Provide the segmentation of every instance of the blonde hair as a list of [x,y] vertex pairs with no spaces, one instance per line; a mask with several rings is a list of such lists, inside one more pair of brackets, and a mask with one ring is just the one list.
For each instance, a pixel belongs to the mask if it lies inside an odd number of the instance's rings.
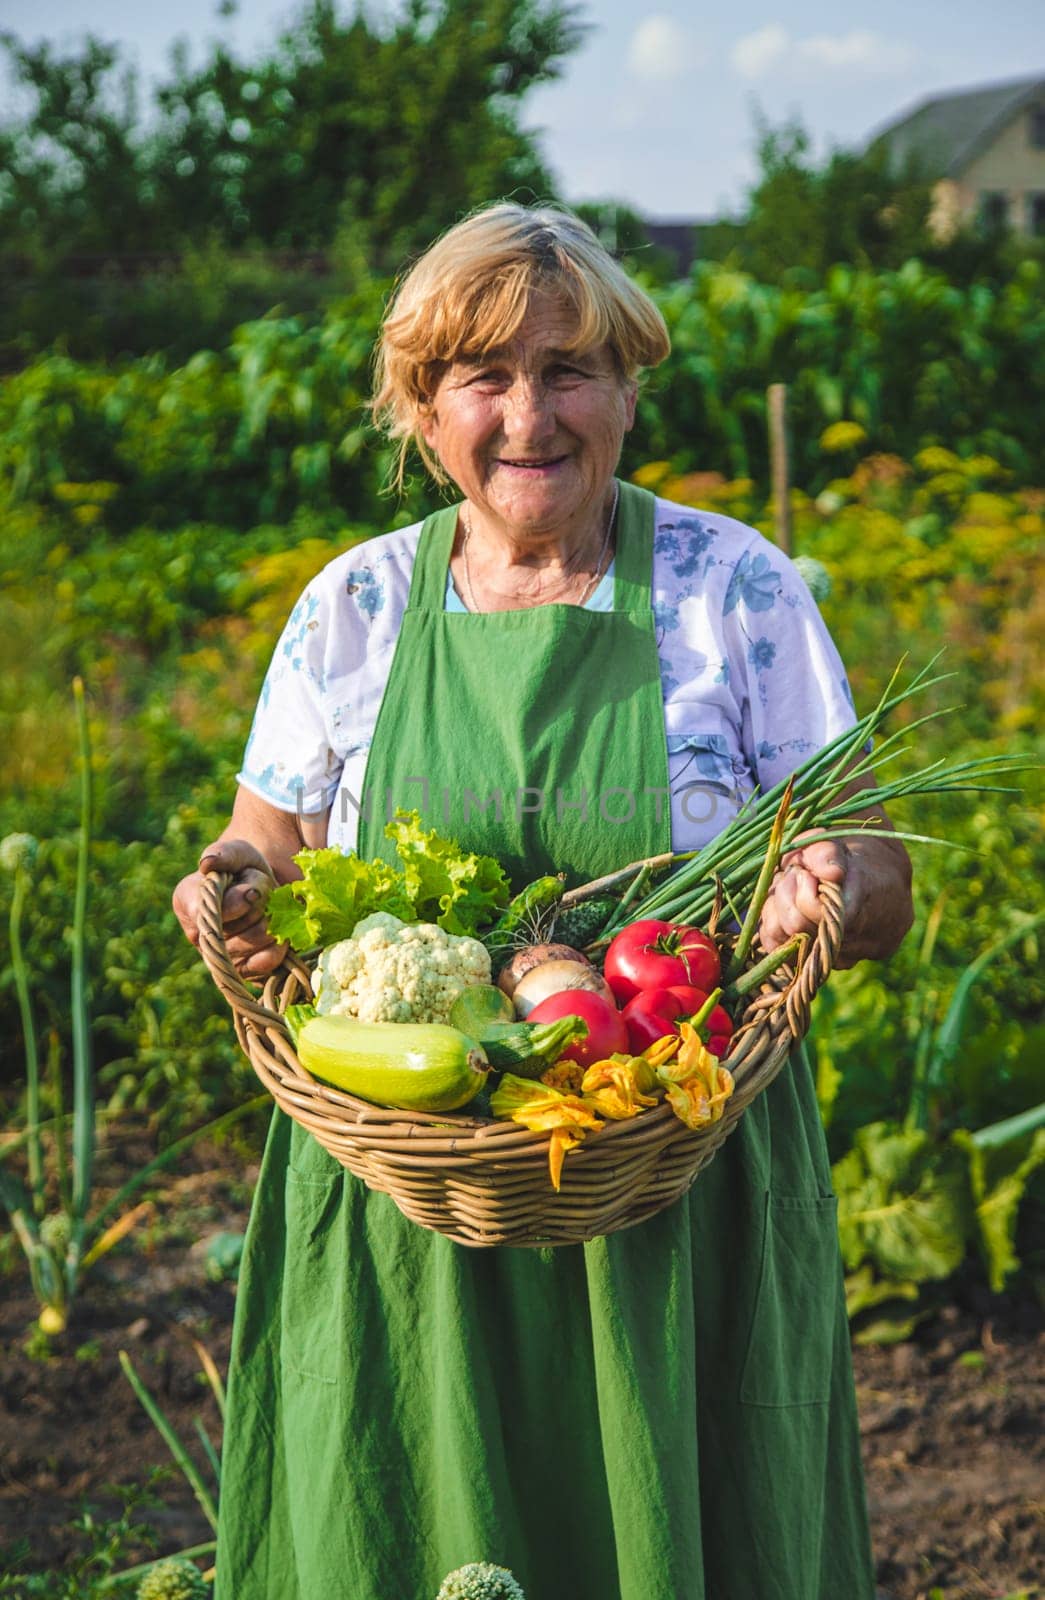
[[449,480],[420,433],[420,424],[449,362],[508,345],[523,321],[532,295],[544,291],[560,295],[576,314],[577,328],[571,348],[581,350],[608,343],[624,379],[634,380],[642,369],[656,366],[669,354],[670,344],[663,317],[648,295],[633,283],[584,222],[570,211],[550,206],[531,208],[505,201],[484,208],[452,227],[425,252],[400,282],[384,320],[375,355],[375,391],[371,409],[378,423],[398,445],[394,482],[401,488],[409,449],[414,444],[431,475],[442,484]]

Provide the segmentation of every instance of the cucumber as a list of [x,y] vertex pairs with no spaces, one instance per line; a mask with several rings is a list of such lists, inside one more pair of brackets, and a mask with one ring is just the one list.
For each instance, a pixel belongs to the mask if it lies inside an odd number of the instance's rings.
[[449,1014],[449,1023],[467,1035],[481,1040],[484,1029],[491,1025],[515,1021],[515,1014],[512,1002],[499,987],[488,984],[473,984],[464,989],[453,1002]]
[[492,968],[495,975],[508,959],[523,933],[527,934],[526,942],[543,942],[545,928],[555,907],[565,891],[565,873],[556,876],[548,875],[532,881],[512,899],[495,924],[481,933],[480,937],[490,953]]
[[608,896],[602,896],[567,907],[557,912],[553,926],[552,936],[555,941],[565,943],[580,951],[598,937],[617,909],[618,901]]
[[447,1025],[432,1023],[365,1023],[345,1015],[331,1014],[310,1017],[297,1031],[295,1045],[300,1062],[316,1078],[376,1104],[397,1109],[424,1111],[449,1111],[467,1104],[485,1083],[490,1067],[484,1052],[476,1040]]

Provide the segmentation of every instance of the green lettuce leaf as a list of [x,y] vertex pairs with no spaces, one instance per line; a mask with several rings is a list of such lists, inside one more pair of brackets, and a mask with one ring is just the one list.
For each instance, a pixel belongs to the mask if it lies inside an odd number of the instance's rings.
[[917,1326],[939,1310],[945,1291],[904,1281],[878,1278],[870,1263],[845,1278],[846,1304],[853,1344],[862,1345],[891,1345],[910,1338]]
[[418,812],[399,812],[385,830],[403,863],[400,869],[381,859],[367,861],[333,847],[299,852],[293,859],[302,871],[302,878],[273,890],[267,904],[268,928],[274,936],[299,951],[328,946],[350,936],[357,922],[379,910],[411,922],[434,922],[453,935],[474,935],[478,927],[493,921],[511,896],[508,880],[495,858],[464,852],[457,842],[423,830]]
[[301,879],[275,889],[267,900],[268,928],[277,939],[286,941],[296,950],[325,947],[349,937],[359,920],[381,910],[411,922],[419,920],[400,871],[383,860],[367,861],[332,847],[301,851],[293,858],[304,874]]
[[452,934],[473,936],[478,927],[494,920],[510,897],[510,886],[503,870],[494,858],[463,852],[457,842],[440,837],[434,830],[424,831],[418,812],[398,811],[384,832],[393,843],[403,865],[405,891],[415,907],[416,920],[436,923]]
[[1045,1128],[1038,1128],[1033,1134],[992,1148],[980,1148],[973,1136],[963,1130],[953,1133],[952,1140],[968,1153],[979,1248],[987,1268],[992,1291],[1001,1292],[1009,1275],[1021,1265],[1014,1247],[1019,1206],[1030,1177],[1045,1161]]
[[868,1260],[886,1277],[918,1283],[948,1277],[961,1263],[973,1225],[967,1163],[956,1145],[935,1143],[926,1133],[879,1121],[856,1131],[853,1148],[831,1169],[839,1201],[839,1234],[845,1265],[851,1272]]

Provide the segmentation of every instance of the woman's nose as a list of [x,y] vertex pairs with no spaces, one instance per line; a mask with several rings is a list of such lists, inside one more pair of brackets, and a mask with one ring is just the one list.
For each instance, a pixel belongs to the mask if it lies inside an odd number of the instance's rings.
[[542,437],[555,427],[554,397],[551,390],[537,380],[521,377],[505,392],[502,413],[504,432],[512,437]]

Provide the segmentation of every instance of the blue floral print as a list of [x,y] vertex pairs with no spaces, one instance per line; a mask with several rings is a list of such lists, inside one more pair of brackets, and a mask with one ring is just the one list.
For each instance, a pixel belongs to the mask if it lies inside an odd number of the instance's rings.
[[653,609],[657,627],[661,635],[677,630],[680,624],[679,606],[662,600],[654,600]]
[[253,774],[253,783],[265,796],[282,808],[298,808],[306,791],[305,777],[299,771],[288,777],[282,775],[285,769],[279,763],[270,763],[259,773]]
[[283,633],[281,645],[282,654],[289,663],[291,670],[296,672],[301,670],[303,663],[302,653],[307,634],[317,626],[315,615],[319,608],[319,599],[307,589],[292,611]]
[[756,752],[757,759],[761,761],[774,762],[778,761],[786,754],[793,754],[800,757],[814,748],[813,742],[807,739],[797,737],[778,744],[763,740],[758,744]]
[[[716,536],[696,518],[681,518],[677,522],[661,524],[655,536],[654,546],[656,553],[667,557],[677,578],[688,578],[696,576],[702,569],[701,558],[708,551]],[[706,572],[710,562],[705,562],[702,570]]]
[[779,572],[771,566],[769,559],[763,552],[752,557],[746,550],[738,561],[729,582],[726,593],[723,610],[723,615],[729,615],[741,601],[751,612],[763,612],[772,609],[781,590],[781,577]]
[[771,669],[774,663],[777,648],[776,644],[763,635],[757,641],[749,642],[747,655],[749,662],[759,673]]
[[376,576],[371,568],[349,571],[346,580],[346,592],[354,598],[356,604],[363,613],[371,619],[384,608],[386,597],[384,581]]
[[670,754],[686,752],[690,755],[689,765],[695,766],[697,772],[703,777],[714,781],[725,782],[733,776],[733,759],[725,737],[720,734],[707,733],[695,735],[669,735],[666,742]]

